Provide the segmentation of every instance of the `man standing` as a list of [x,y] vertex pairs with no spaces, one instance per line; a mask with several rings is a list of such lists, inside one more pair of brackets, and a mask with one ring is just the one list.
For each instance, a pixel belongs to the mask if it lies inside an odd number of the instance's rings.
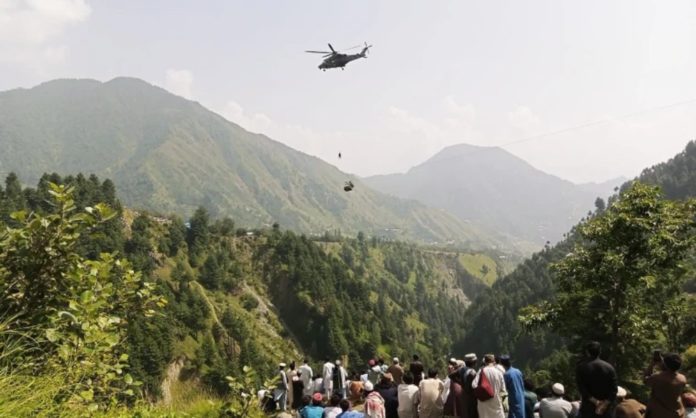
[[[470,353],[465,355],[464,359],[465,363],[465,367],[461,372],[464,378],[463,390],[464,404],[464,418],[478,418],[477,404],[478,402],[473,392],[472,384],[477,374],[476,365],[478,360],[475,353]],[[530,418],[534,417],[526,417]]]
[[329,399],[332,395],[333,383],[333,376],[335,365],[330,361],[328,357],[326,357],[325,362],[323,366],[322,377],[323,387],[323,391]]
[[538,401],[538,397],[535,391],[534,385],[530,379],[524,379],[524,385],[525,393],[524,391],[525,407],[525,418],[534,418],[534,408]]
[[590,418],[609,417],[613,416],[613,406],[618,388],[617,377],[614,367],[605,361],[600,359],[601,349],[601,345],[597,342],[589,342],[585,348],[585,353],[587,360],[576,367],[576,378],[578,389],[581,395],[581,400],[580,415],[584,418]]
[[539,408],[539,413],[541,418],[569,418],[573,409],[572,404],[562,397],[565,393],[564,386],[560,383],[553,384],[551,389],[552,393],[551,397],[542,399]]
[[313,371],[308,364],[308,360],[304,358],[302,366],[299,368],[300,379],[303,385],[302,391],[304,396],[311,396],[313,393]]
[[424,367],[420,360],[418,355],[414,354],[413,359],[409,366],[409,371],[413,374],[414,378],[414,385],[419,386],[421,380],[423,379]]
[[484,366],[477,374],[472,383],[472,388],[477,389],[482,382],[482,376],[485,376],[492,390],[493,397],[484,401],[479,400],[477,404],[478,414],[480,418],[505,418],[502,396],[505,392],[504,374],[496,367],[495,358],[494,354],[486,354],[484,357]]
[[428,378],[422,380],[419,384],[419,418],[441,418],[443,414],[443,409],[442,394],[444,390],[444,383],[436,377],[438,373],[436,369],[430,369],[428,372]]
[[364,394],[365,400],[364,409],[364,413],[367,418],[386,418],[385,402],[381,395],[374,389],[374,385],[369,381],[364,384]]
[[508,395],[508,401],[509,409],[508,418],[525,418],[524,382],[523,375],[519,369],[512,367],[509,355],[504,355],[500,357],[501,363],[505,370],[504,377],[505,384]]
[[[645,372],[645,382],[651,389],[650,398],[648,402],[646,416],[664,418],[682,418],[685,414],[685,410],[681,400],[681,396],[687,383],[685,376],[677,371],[681,368],[682,362],[681,357],[677,354],[673,353],[669,353],[660,358],[655,358]],[[655,373],[653,372],[656,365],[662,365],[662,370]]]
[[286,411],[288,388],[289,384],[287,375],[285,371],[286,363],[279,363],[279,382],[274,393],[274,399],[277,403],[278,407],[281,411]]
[[401,385],[404,372],[402,367],[399,362],[399,358],[395,357],[393,359],[393,364],[388,368],[386,372],[391,374],[396,385]]
[[393,383],[393,378],[389,373],[385,373],[378,384],[374,386],[375,391],[379,392],[384,401],[385,413],[386,418],[398,418],[398,393],[397,386]]
[[347,381],[347,375],[346,371],[343,367],[340,360],[336,360],[335,365],[333,372],[333,393],[340,395],[340,399],[345,399],[347,395],[346,391]]
[[413,376],[410,372],[403,375],[403,383],[397,386],[398,396],[398,418],[417,418],[417,410],[416,405],[418,398],[418,387],[413,384],[414,381]]

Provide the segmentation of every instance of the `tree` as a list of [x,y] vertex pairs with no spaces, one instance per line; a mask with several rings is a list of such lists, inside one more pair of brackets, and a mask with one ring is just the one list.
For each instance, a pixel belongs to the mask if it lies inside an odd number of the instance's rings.
[[[655,344],[668,344],[670,317],[664,307],[678,305],[687,270],[681,265],[696,242],[696,200],[681,202],[664,200],[658,188],[635,182],[602,214],[587,220],[577,227],[578,239],[572,252],[553,266],[553,281],[557,289],[556,299],[523,309],[520,319],[528,329],[541,324],[549,325],[557,333],[571,339],[571,345],[577,346],[588,339],[602,342],[621,376],[627,376],[638,368]],[[668,347],[674,351],[681,347]]]
[[207,211],[204,207],[199,207],[195,212],[193,216],[190,220],[190,226],[187,232],[187,241],[189,248],[189,258],[191,262],[195,262],[198,256],[208,244],[210,235],[209,226],[209,215]]
[[19,227],[6,229],[0,236],[0,305],[8,319],[4,330],[24,334],[39,345],[37,350],[8,354],[17,356],[16,364],[33,367],[32,374],[49,373],[56,370],[64,371],[64,379],[57,401],[88,404],[91,410],[106,408],[134,395],[134,379],[128,374],[127,325],[136,316],[151,316],[166,303],[154,291],[154,284],[143,281],[141,275],[133,270],[127,260],[116,259],[113,254],[102,253],[97,260],[86,260],[78,251],[79,240],[90,233],[99,223],[107,222],[117,214],[106,205],[98,204],[79,214],[72,198],[74,188],[50,183],[49,188],[55,204],[55,212],[44,216],[37,213],[15,212],[12,216]]

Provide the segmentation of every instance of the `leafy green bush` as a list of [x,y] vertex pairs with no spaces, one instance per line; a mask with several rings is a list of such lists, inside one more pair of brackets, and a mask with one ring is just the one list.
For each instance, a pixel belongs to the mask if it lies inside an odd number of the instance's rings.
[[0,236],[0,305],[8,316],[3,328],[7,335],[24,335],[34,346],[3,347],[4,360],[25,366],[19,370],[7,370],[18,382],[30,375],[60,380],[59,384],[50,384],[49,388],[59,388],[51,397],[56,404],[86,405],[91,412],[132,401],[138,384],[128,373],[127,329],[128,321],[136,315],[151,316],[167,302],[155,293],[153,284],[144,281],[127,260],[117,259],[113,254],[103,253],[95,260],[87,260],[77,252],[81,237],[115,216],[116,212],[105,205],[98,204],[78,213],[73,198],[74,187],[49,183],[49,192],[55,206],[54,212],[44,215],[20,211],[10,214],[17,226],[8,228]]

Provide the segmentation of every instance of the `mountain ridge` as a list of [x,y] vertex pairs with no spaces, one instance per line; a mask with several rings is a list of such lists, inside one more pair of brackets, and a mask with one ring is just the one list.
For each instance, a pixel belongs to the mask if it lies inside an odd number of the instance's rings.
[[277,223],[304,233],[319,234],[338,229],[351,233],[362,231],[372,235],[437,243],[449,242],[472,248],[492,247],[509,248],[505,236],[462,221],[442,210],[429,208],[418,202],[398,199],[373,191],[357,180],[355,190],[349,194],[343,192],[342,186],[348,175],[318,158],[293,149],[264,135],[251,133],[195,102],[177,96],[137,78],[119,77],[108,81],[65,79],[50,81],[29,89],[17,89],[0,92],[0,142],[7,151],[0,158],[0,171],[3,175],[13,170],[33,184],[44,171],[70,173],[86,171],[114,179],[127,206],[169,213],[173,212],[188,216],[199,206],[206,206],[214,216],[231,216],[242,225],[259,226]]

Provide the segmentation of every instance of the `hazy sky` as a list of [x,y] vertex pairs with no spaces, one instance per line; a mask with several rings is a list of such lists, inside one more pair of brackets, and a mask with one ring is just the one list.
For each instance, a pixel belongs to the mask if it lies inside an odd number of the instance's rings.
[[[634,176],[644,167],[666,159],[680,151],[689,139],[696,139],[696,101],[664,108],[668,105],[696,99],[696,2],[688,0],[482,1],[298,1],[0,0],[0,90],[31,86],[55,78],[94,78],[105,81],[117,76],[136,76],[192,99],[255,132],[261,132],[302,151],[321,157],[342,169],[363,175],[404,171],[450,144],[500,145],[545,171],[573,181],[600,181],[619,175]],[[319,71],[320,56],[304,53],[304,49],[324,49],[329,41],[337,48],[353,46],[367,41],[375,45],[368,59],[351,63],[345,70]],[[512,144],[518,140],[599,120],[607,122]],[[340,150],[345,158],[339,162],[335,156]]]

